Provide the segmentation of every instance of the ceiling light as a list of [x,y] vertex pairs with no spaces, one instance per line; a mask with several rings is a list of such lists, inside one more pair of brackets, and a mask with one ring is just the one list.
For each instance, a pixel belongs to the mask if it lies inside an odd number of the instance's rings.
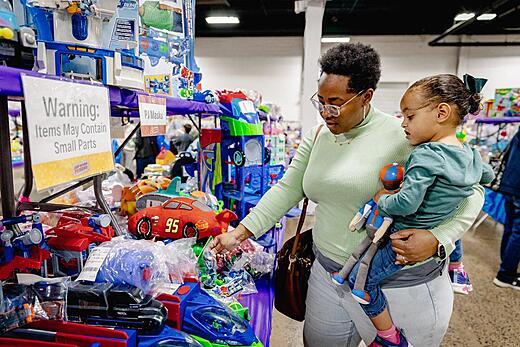
[[205,19],[208,24],[239,24],[239,18],[234,16],[215,16],[213,17],[206,17]]
[[476,15],[473,13],[460,13],[455,17],[455,21],[465,21],[470,19],[474,17]]
[[321,40],[322,43],[346,43],[350,42],[350,37],[322,37]]
[[497,15],[496,13],[486,13],[479,15],[477,18],[477,20],[481,21],[490,20],[494,19]]

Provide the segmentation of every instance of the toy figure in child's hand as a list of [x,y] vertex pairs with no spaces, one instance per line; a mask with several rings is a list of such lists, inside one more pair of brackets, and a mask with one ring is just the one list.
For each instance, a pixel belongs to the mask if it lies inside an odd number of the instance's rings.
[[366,203],[358,212],[349,224],[349,229],[352,231],[359,230],[365,226],[367,236],[353,253],[339,272],[332,275],[333,281],[339,285],[344,284],[349,274],[360,258],[362,259],[356,281],[355,287],[352,292],[354,296],[359,288],[364,294],[364,287],[369,267],[372,259],[377,250],[381,240],[387,232],[393,221],[391,217],[384,217],[380,215],[377,205],[380,196],[384,194],[393,194],[400,190],[404,175],[404,170],[401,165],[395,163],[385,165],[380,172],[380,178],[384,188],[377,192],[373,199]]

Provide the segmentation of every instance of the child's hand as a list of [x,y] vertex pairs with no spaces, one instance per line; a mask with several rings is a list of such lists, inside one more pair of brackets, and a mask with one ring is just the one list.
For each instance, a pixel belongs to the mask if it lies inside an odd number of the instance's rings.
[[396,190],[390,191],[386,190],[385,188],[381,188],[374,196],[373,199],[377,204],[379,199],[382,195],[391,195],[397,193],[400,189],[400,188]]

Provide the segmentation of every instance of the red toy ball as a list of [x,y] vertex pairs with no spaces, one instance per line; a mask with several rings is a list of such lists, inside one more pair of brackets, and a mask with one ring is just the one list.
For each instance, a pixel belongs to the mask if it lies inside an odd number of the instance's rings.
[[388,164],[383,167],[380,172],[380,180],[382,181],[384,188],[390,190],[394,190],[398,188],[404,178],[404,168],[400,165],[396,163],[391,163],[393,164]]

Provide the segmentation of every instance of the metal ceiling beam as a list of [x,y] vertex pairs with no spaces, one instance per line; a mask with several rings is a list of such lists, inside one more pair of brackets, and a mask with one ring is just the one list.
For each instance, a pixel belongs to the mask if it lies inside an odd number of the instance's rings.
[[196,5],[220,5],[230,7],[230,5],[228,1],[226,0],[197,0],[196,3]]
[[446,47],[447,46],[456,47],[477,46],[481,47],[488,46],[520,46],[520,42],[510,42],[504,41],[500,42],[490,41],[476,41],[474,42],[442,42],[431,45],[429,46],[435,46],[439,47],[442,46]]
[[[500,0],[495,2],[488,7],[478,13],[472,18],[468,20],[455,24],[439,36],[428,43],[431,47],[440,46],[514,46],[518,46],[520,43],[516,42],[510,42],[504,41],[503,42],[493,41],[460,42],[439,42],[449,35],[454,35],[462,29],[474,23],[481,14],[490,12],[510,2],[509,0]],[[515,5],[510,7],[498,14],[494,20],[496,20],[520,9],[520,5],[517,4],[518,1],[514,1]]]

